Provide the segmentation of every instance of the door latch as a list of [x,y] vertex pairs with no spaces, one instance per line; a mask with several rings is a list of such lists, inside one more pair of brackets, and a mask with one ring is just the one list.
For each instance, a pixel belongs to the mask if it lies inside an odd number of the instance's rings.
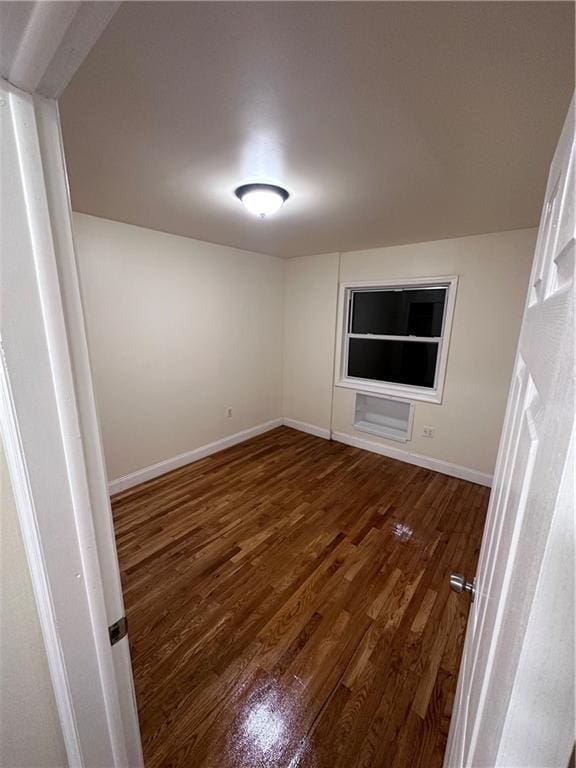
[[125,615],[117,621],[108,627],[109,632],[110,644],[113,646],[127,635],[127,619]]

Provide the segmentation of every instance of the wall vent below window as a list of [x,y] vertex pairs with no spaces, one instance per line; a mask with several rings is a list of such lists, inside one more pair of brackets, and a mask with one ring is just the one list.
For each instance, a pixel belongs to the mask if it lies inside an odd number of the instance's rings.
[[355,429],[383,437],[403,442],[410,440],[412,430],[413,402],[360,393],[356,393],[354,420],[353,425]]

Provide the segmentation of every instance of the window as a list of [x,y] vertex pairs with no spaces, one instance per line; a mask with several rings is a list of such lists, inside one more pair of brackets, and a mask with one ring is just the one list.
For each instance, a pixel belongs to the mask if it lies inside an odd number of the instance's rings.
[[340,304],[340,317],[341,341],[337,363],[337,385],[384,394],[390,394],[441,403],[451,323],[455,298],[457,277],[448,277],[376,284],[368,283],[362,284],[350,283],[341,285]]

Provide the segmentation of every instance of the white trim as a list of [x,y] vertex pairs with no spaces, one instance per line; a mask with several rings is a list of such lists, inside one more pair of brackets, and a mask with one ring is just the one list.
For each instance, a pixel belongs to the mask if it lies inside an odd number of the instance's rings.
[[368,337],[367,334],[355,333],[351,332],[347,334],[348,338],[352,338],[376,340],[395,341],[421,342],[430,343],[440,343],[442,339],[442,336],[431,337],[427,337],[399,335],[390,335],[370,334]]
[[121,4],[120,2],[82,2],[48,3],[42,0],[36,2],[20,3],[17,7],[3,12],[1,21],[6,37],[11,43],[3,61],[2,76],[15,86],[29,93],[36,93],[48,98],[58,98]]
[[401,398],[436,404],[442,404],[442,399],[440,394],[434,394],[433,390],[423,389],[401,385],[396,385],[392,383],[382,384],[361,379],[347,378],[336,381],[335,386],[339,388],[344,388],[371,394],[380,395],[397,399]]
[[[107,626],[111,625],[125,614],[108,485],[92,380],[72,230],[72,221],[64,154],[57,104],[53,101],[37,98],[35,106],[41,150],[44,162],[47,195],[49,201],[55,247],[54,251],[60,282],[65,320],[69,338],[69,350],[76,395],[96,545],[102,578]],[[128,640],[127,638],[111,647],[127,753],[128,764],[133,768],[144,764]]]
[[174,470],[257,436],[283,425],[283,418],[277,418],[256,426],[236,433],[213,442],[125,475],[109,482],[109,490],[111,494],[118,493]]
[[339,432],[332,432],[332,439],[345,444],[380,454],[391,458],[475,483],[488,487],[492,487],[492,475],[486,474],[473,469],[430,457],[423,456],[402,449],[381,444],[370,440]]
[[413,288],[421,287],[426,288],[434,287],[444,284],[457,278],[457,275],[440,275],[436,276],[417,277],[371,280],[347,281],[342,282],[341,285],[357,290],[365,288],[368,291],[379,289],[385,290],[396,287],[402,288],[406,286]]
[[[361,391],[371,394],[378,394],[440,404],[442,402],[458,282],[458,275],[432,277],[353,282],[348,281],[340,283],[339,290],[336,333],[337,337],[334,373],[335,386]],[[347,339],[349,335],[345,328],[348,315],[348,298],[351,291],[363,289],[369,290],[378,288],[387,289],[398,286],[413,288],[444,287],[448,290],[441,338],[431,337],[425,340],[439,345],[434,388],[424,388],[386,382],[378,382],[348,377],[345,372],[347,357]],[[376,340],[391,338],[401,340],[406,337],[374,336],[369,337]],[[409,341],[419,341],[417,337],[410,337]]]
[[[1,233],[4,299],[0,347],[0,427],[46,653],[69,766],[137,767],[143,765],[135,704],[131,703],[132,734],[126,732],[122,700],[133,693],[127,638],[113,651],[109,640],[99,548],[94,529],[93,501],[85,457],[87,426],[80,417],[76,390],[78,370],[70,360],[85,342],[83,327],[75,328],[76,343],[70,344],[67,316],[77,321],[78,296],[66,171],[61,143],[57,103],[51,99],[61,93],[120,4],[71,3],[69,7],[36,1],[1,16],[12,45],[1,74],[29,92],[25,93],[2,79],[2,132],[10,143],[1,171],[2,186],[10,200],[11,227]],[[103,472],[97,482],[106,494]],[[99,449],[99,434],[91,435]]]
[[54,692],[54,696],[58,711],[66,753],[71,766],[82,766],[81,749],[70,688],[57,626],[57,618],[46,567],[30,481],[24,460],[24,451],[16,417],[13,399],[3,353],[0,368],[0,429],[4,450],[32,584]]
[[284,425],[297,430],[325,439],[330,439],[331,433],[329,429],[320,427],[312,424],[289,418],[284,418],[283,423]]
[[[45,156],[46,149],[39,123],[58,125],[57,104],[22,92],[2,81],[1,88],[5,103],[1,118],[8,142],[15,144],[2,169],[2,182],[10,190],[12,227],[2,232],[4,313],[11,321],[2,323],[2,352],[8,386],[13,423],[5,437],[25,468],[31,504],[18,511],[25,541],[36,537],[42,555],[27,548],[30,571],[41,570],[49,591],[35,586],[40,622],[48,621],[42,632],[53,647],[46,650],[52,658],[50,670],[70,764],[76,767],[93,765],[120,766],[128,765],[112,651],[109,641],[101,573],[95,537],[68,336],[65,319],[57,253],[61,253],[61,220],[53,215],[54,195],[54,166]],[[18,489],[17,504],[26,501],[21,477],[13,482]],[[66,687],[55,659],[57,652],[66,674]]]

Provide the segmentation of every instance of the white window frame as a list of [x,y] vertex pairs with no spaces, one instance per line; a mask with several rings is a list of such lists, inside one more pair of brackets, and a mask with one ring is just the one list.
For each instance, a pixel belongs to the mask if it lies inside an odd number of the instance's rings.
[[[335,380],[336,386],[372,394],[377,394],[435,403],[442,403],[457,288],[458,276],[452,275],[435,277],[353,282],[341,282],[339,288],[336,353],[335,358]],[[364,336],[349,333],[350,298],[353,292],[361,290],[372,291],[379,289],[417,289],[420,288],[445,288],[447,291],[441,335],[437,337],[424,337],[389,335],[372,335],[373,340],[420,341],[438,341],[438,351],[434,387],[422,387],[350,377],[347,373],[349,338]]]

